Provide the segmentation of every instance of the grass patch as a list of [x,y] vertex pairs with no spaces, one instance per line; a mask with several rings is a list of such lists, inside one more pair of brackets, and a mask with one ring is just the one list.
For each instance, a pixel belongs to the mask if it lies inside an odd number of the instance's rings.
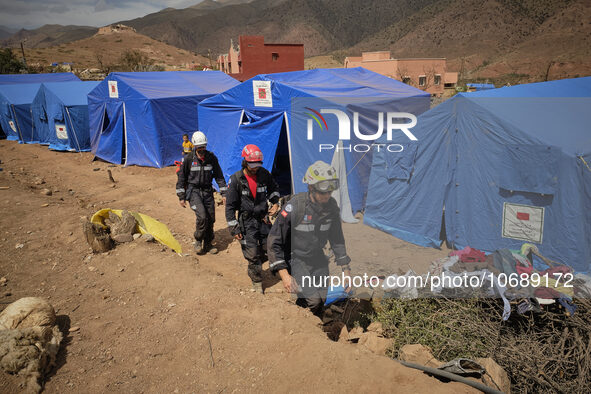
[[[377,309],[374,319],[382,323],[386,336],[393,339],[392,356],[397,359],[400,349],[406,344],[421,344],[431,348],[435,357],[440,360],[451,360],[458,357],[474,358],[479,357],[488,357],[497,340],[495,331],[500,327],[500,316],[494,316],[498,321],[490,320],[494,317],[489,310],[483,308],[481,302],[476,299],[450,300],[441,298],[397,299],[385,299]],[[484,327],[488,330],[476,330],[476,327]],[[467,327],[466,320],[471,321]],[[489,335],[483,335],[487,331]]]

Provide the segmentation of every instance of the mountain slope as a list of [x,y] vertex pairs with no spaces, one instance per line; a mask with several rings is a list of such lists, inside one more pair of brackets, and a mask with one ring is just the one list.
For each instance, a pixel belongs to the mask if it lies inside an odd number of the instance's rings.
[[231,0],[223,6],[211,0],[207,0],[193,7],[182,10],[168,10],[121,23],[134,27],[137,31],[176,46],[204,53],[210,50],[220,53],[226,51],[230,40],[240,34],[263,34],[268,42],[285,42],[289,40],[303,40],[307,55],[315,55],[320,53],[349,47],[395,22],[415,13],[421,9],[436,2],[436,0],[376,0],[372,1],[360,0],[257,0],[236,4]]
[[[347,55],[358,55],[363,51],[390,50],[395,57],[447,57],[451,70],[464,71],[466,76],[485,77],[502,74],[526,74],[532,78],[540,78],[541,70],[554,58],[571,65],[564,68],[575,70],[573,58],[579,66],[591,63],[588,47],[590,23],[585,10],[589,7],[587,0],[315,0],[256,0],[248,2],[228,0],[225,6],[212,0],[207,0],[189,9],[160,12],[125,22],[144,34],[182,48],[187,48],[202,53],[226,53],[230,39],[235,39],[241,34],[264,35],[267,42],[293,42],[304,43],[306,57],[331,53],[341,59]],[[535,64],[532,71],[530,58]],[[565,75],[575,75],[568,71]]]
[[37,29],[31,30],[22,29],[9,37],[2,41],[2,46],[13,47],[19,46],[21,41],[25,41],[26,47],[33,48],[40,48],[53,46],[62,44],[89,37],[96,33],[99,29],[95,27],[68,25],[69,26],[55,25],[45,25]]
[[504,74],[523,75],[523,81],[543,79],[548,64],[551,60],[562,62],[565,70],[561,73],[562,77],[588,74],[591,57],[589,46],[591,35],[591,16],[588,2],[581,0],[444,0],[425,8],[405,19],[392,25],[346,50],[345,54],[359,55],[361,51],[380,50],[390,50],[393,57],[447,57],[449,69],[466,72],[466,77],[493,78]]
[[217,53],[227,49],[230,38],[242,33],[245,26],[256,22],[266,8],[270,8],[287,0],[263,0],[234,4],[237,1],[231,1],[226,4],[207,0],[187,9],[162,11],[131,20],[120,22],[126,25],[134,27],[139,33],[147,35],[155,39],[163,41],[177,47],[197,51],[201,53],[207,53],[210,49]]
[[17,30],[16,29],[12,29],[8,27],[4,26],[0,26],[0,40],[5,39],[16,33]]
[[165,43],[159,42],[151,38],[129,30],[123,30],[106,34],[100,33],[96,34],[91,37],[61,45],[47,48],[25,49],[29,64],[37,64],[45,66],[55,62],[62,63],[74,63],[75,68],[84,68],[99,67],[105,69],[111,69],[117,65],[123,53],[129,50],[138,50],[155,64],[163,66],[168,69],[179,66],[185,69],[190,69],[200,64],[208,64],[208,59],[193,54],[185,50],[173,47]]
[[486,77],[507,73],[527,74],[532,78],[537,80],[554,79],[577,76],[591,75],[591,6],[590,2],[574,2],[552,16],[545,19],[528,38],[501,55],[493,62],[474,73],[479,76]]
[[[463,71],[466,77],[487,78],[502,74],[525,75],[530,79],[546,78],[548,65],[556,75],[569,76],[588,74],[590,64],[591,20],[589,0],[293,0],[206,0],[185,9],[170,8],[122,23],[133,27],[140,33],[162,42],[212,57],[227,52],[231,40],[242,34],[264,35],[266,42],[287,42],[304,43],[306,57],[331,54],[341,61],[347,55],[359,56],[362,51],[390,50],[395,57],[447,57],[450,70]],[[22,31],[11,37],[11,46],[17,46],[24,37],[29,37],[25,47],[46,46],[81,38],[75,35],[91,35],[94,28],[70,26],[45,26],[34,31]]]

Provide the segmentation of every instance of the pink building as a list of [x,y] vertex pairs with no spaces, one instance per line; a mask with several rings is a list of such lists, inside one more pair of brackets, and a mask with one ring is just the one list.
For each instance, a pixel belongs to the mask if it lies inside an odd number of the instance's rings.
[[376,52],[363,52],[361,57],[345,57],[344,68],[362,67],[408,84],[423,90],[435,96],[442,96],[444,92],[445,88],[455,88],[457,81],[457,72],[447,72],[446,58],[416,58],[392,59],[389,51],[380,51]]

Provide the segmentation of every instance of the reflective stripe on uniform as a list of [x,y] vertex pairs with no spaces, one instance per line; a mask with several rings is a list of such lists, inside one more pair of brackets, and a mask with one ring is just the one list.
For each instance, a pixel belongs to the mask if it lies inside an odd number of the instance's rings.
[[305,232],[309,232],[314,231],[314,224],[300,224],[295,227],[295,230]]
[[213,169],[212,165],[207,165],[202,168],[206,171],[209,171]]
[[228,190],[227,187],[220,187],[220,192],[224,192]]
[[248,195],[249,194],[248,190],[242,190],[242,195]]
[[264,187],[257,187],[256,191],[259,192],[265,192],[267,188],[265,187],[267,186],[262,186]]
[[331,223],[326,223],[328,224],[321,224],[320,227],[320,231],[326,231],[330,229],[331,225]]
[[197,171],[201,170],[202,167],[200,166],[192,166],[191,169],[191,171]]
[[269,267],[272,268],[280,264],[285,263],[285,260],[280,260],[269,264]]
[[176,193],[185,193],[185,189],[183,188],[179,188],[181,189],[176,189]]
[[238,221],[236,220],[232,220],[227,222],[228,226],[234,226],[238,225]]

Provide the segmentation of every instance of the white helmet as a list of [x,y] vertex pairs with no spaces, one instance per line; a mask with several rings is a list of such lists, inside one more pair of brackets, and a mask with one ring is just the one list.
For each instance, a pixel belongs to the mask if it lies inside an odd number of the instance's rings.
[[310,166],[304,175],[303,182],[309,185],[315,190],[323,192],[331,192],[339,188],[339,183],[336,171],[333,167],[326,163],[321,161],[317,161]]
[[207,145],[207,139],[204,133],[200,131],[197,131],[193,133],[191,141],[194,147],[203,147]]

